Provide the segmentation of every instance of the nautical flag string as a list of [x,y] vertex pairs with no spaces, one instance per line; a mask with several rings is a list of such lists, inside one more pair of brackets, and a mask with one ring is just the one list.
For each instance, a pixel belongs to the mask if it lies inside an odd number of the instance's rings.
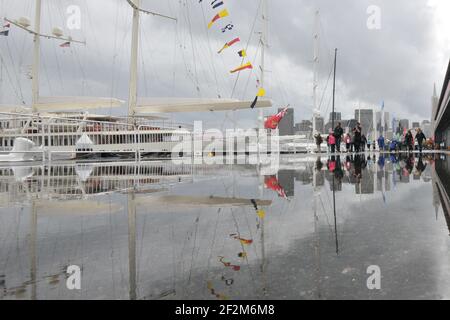
[[255,98],[250,107],[251,107],[251,109],[255,108],[256,105],[259,97],[264,97],[265,95],[265,90],[263,88],[259,88],[258,92]]
[[247,63],[242,65],[230,71],[230,73],[234,73],[247,69],[253,69],[253,67],[251,63],[249,62]]
[[230,47],[241,40],[240,39],[239,37],[237,38],[236,38],[226,43],[218,52],[219,54],[224,50]]
[[208,29],[212,27],[212,26],[216,21],[220,19],[228,16],[229,14],[227,10],[228,9],[224,9],[214,16],[212,20],[210,21],[208,25]]
[[223,5],[224,4],[223,1],[215,0],[211,3],[213,9],[215,9]]
[[238,55],[241,57],[246,57],[247,56],[246,52],[247,51],[243,49],[243,50],[238,51]]

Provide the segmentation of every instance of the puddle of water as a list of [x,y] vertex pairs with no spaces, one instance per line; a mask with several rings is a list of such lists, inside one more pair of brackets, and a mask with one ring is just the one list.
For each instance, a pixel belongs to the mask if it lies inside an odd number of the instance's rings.
[[[208,166],[175,165],[169,162],[64,164],[32,167],[0,167],[0,298],[5,299],[366,299],[433,299],[450,298],[450,249],[449,228],[450,161],[445,155],[405,156],[377,155],[311,158],[287,156],[281,159],[279,170],[272,171],[252,165]],[[81,271],[81,290],[68,290],[67,266],[78,265]],[[368,290],[369,266],[378,266],[381,273],[381,289]]]

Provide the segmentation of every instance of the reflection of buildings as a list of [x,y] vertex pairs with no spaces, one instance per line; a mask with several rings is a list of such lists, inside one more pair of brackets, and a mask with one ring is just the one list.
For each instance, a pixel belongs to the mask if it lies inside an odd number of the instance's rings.
[[435,171],[433,185],[433,204],[435,208],[437,214],[439,207],[439,201],[436,199],[439,198],[449,230],[450,232],[450,158],[446,156],[444,160],[436,161],[435,166]]
[[[321,170],[315,172],[313,169],[314,162],[298,164],[294,163],[289,165],[284,165],[281,163],[282,168],[279,172],[278,177],[280,184],[285,190],[288,196],[291,197],[295,195],[294,181],[300,182],[304,185],[308,185],[313,183],[314,178],[316,179],[316,186],[320,187],[325,185],[325,180],[327,180],[331,190],[337,191],[341,191],[344,184],[355,185],[355,194],[369,195],[378,192],[383,193],[392,191],[393,185],[400,184],[406,184],[420,180],[424,182],[430,182],[430,166],[426,165],[424,172],[418,172],[417,168],[418,158],[414,158],[410,164],[409,172],[405,166],[408,161],[405,154],[392,160],[386,157],[380,158],[375,157],[369,161],[363,155],[357,162],[351,157],[339,157],[341,171],[336,170],[334,174],[327,169],[327,160],[323,158],[319,161]],[[359,178],[357,172],[361,172]],[[423,162],[428,163],[424,158]],[[313,178],[313,171],[316,177]],[[346,168],[346,164],[351,166]]]

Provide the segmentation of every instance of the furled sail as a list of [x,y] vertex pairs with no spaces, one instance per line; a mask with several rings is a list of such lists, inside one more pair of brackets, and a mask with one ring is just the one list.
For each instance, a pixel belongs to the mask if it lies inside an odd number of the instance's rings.
[[55,112],[58,111],[83,110],[90,109],[114,108],[121,107],[124,101],[118,99],[112,98],[83,97],[40,97],[38,103],[34,106],[37,111]]
[[[251,110],[252,101],[245,101],[233,99],[208,99],[186,98],[143,98],[138,100],[137,106],[134,111],[138,114],[145,113],[162,113],[187,112],[223,111],[247,109]],[[262,99],[257,101],[255,108],[268,108],[272,106],[272,100]]]

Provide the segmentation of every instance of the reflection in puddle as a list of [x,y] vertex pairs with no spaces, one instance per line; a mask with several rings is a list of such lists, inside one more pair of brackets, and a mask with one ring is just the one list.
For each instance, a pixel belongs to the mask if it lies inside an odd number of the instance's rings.
[[[281,159],[279,171],[251,165],[209,166],[181,166],[169,162],[79,163],[62,163],[49,166],[0,167],[0,298],[9,299],[312,299],[450,298],[450,215],[450,160],[444,155],[344,155],[328,158],[289,156]],[[382,290],[367,290],[367,267],[372,265],[380,266],[382,276]],[[82,270],[81,290],[67,290],[68,265],[78,265]]]

